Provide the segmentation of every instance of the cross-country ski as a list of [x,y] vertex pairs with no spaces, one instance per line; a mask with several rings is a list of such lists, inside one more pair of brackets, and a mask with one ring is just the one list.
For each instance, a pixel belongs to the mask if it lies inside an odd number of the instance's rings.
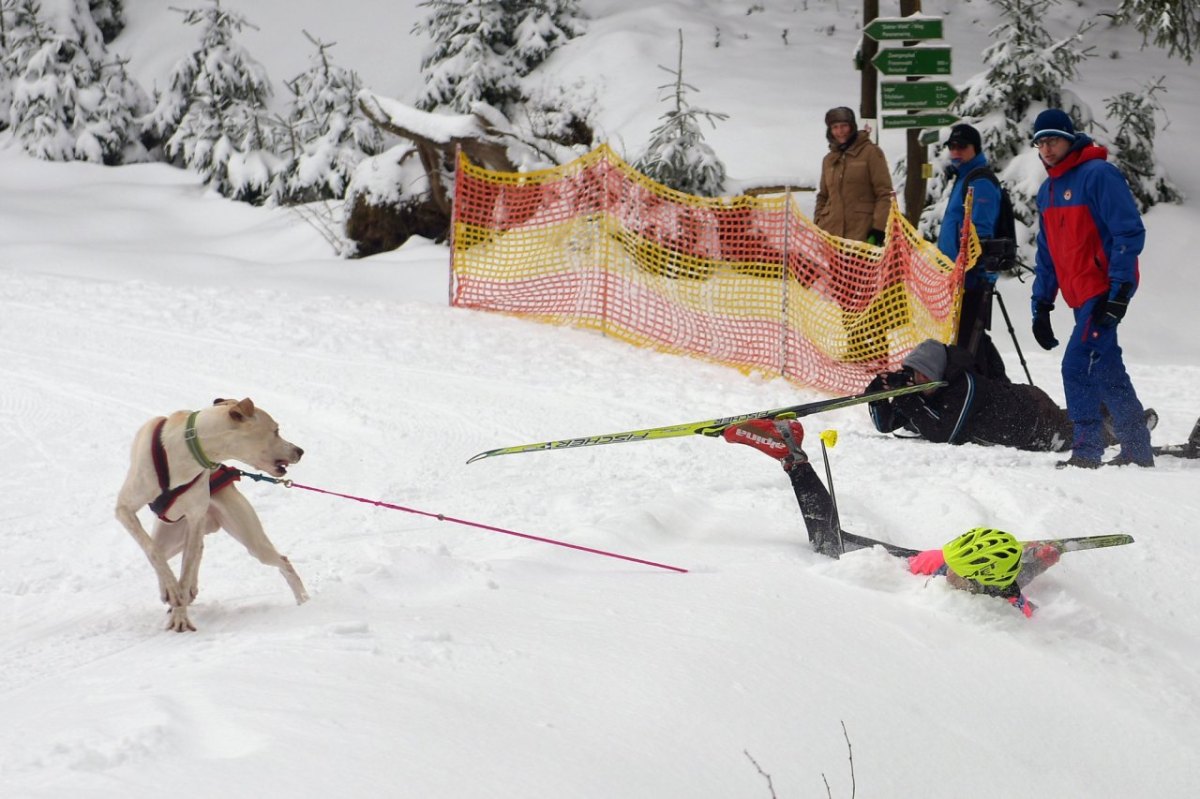
[[692,435],[719,436],[728,428],[740,422],[755,419],[798,418],[817,413],[890,398],[934,388],[939,384],[907,386],[821,400],[778,408],[701,421],[615,433],[604,434],[504,447],[478,453],[467,460],[467,464],[489,457],[511,454],[653,440]]

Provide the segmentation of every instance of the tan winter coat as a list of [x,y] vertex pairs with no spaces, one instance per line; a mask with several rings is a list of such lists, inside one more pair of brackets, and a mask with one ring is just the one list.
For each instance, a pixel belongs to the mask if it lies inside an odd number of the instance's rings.
[[830,145],[830,151],[823,160],[820,184],[815,206],[814,222],[825,231],[848,239],[866,241],[870,229],[885,230],[890,207],[893,186],[887,162],[882,150],[871,141],[867,131],[859,131],[857,137],[848,149],[841,151],[835,143]]

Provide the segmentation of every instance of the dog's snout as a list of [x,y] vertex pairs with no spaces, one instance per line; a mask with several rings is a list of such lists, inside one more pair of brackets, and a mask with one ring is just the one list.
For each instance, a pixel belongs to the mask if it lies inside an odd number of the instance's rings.
[[297,446],[295,449],[295,460],[298,462],[302,457],[304,453],[303,449]]

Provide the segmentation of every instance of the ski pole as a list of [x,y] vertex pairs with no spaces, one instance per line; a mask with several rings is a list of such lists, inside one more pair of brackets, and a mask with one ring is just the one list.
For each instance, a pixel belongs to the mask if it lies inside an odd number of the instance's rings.
[[549,538],[532,535],[489,525],[398,505],[382,501],[369,499],[296,483],[291,480],[283,480],[259,474],[238,470],[239,474],[257,481],[262,481],[280,484],[287,488],[297,488],[386,508],[433,518],[444,521],[581,551],[682,573],[687,573],[687,569]]
[[838,535],[838,548],[839,554],[844,553],[844,545],[835,491],[828,454],[826,448],[826,443],[831,448],[837,444],[837,431],[829,428],[819,434],[832,510],[832,521]]

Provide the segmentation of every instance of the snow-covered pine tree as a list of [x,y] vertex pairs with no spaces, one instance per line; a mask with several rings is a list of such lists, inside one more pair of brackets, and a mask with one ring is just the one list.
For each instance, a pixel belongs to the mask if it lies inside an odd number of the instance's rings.
[[150,110],[150,100],[144,91],[127,73],[125,60],[115,59],[100,66],[98,79],[89,90],[90,112],[80,127],[76,142],[75,155],[82,160],[114,165],[150,160],[149,156],[141,141],[142,128],[139,119]]
[[576,0],[427,0],[419,5],[431,9],[428,17],[414,25],[412,33],[428,36],[432,41],[422,60],[425,88],[414,105],[423,110],[442,108],[459,113],[468,113],[475,102],[485,102],[510,117],[527,98],[519,80],[534,71],[555,49],[584,31],[584,17]]
[[227,197],[258,203],[268,196],[280,159],[270,152],[271,132],[266,106],[271,90],[266,70],[234,38],[244,27],[253,27],[241,14],[222,8],[219,0],[213,0],[210,6],[181,10],[185,24],[202,26],[200,48],[179,60],[172,69],[168,88],[158,96],[157,103],[145,120],[175,163],[197,170],[210,187]]
[[522,97],[510,54],[513,44],[513,11],[519,0],[427,0],[419,5],[431,9],[429,17],[415,24],[412,33],[428,35],[433,41],[422,60],[424,89],[414,105],[423,110],[443,108],[459,113],[468,113],[475,102],[484,102],[503,111]]
[[10,114],[15,78],[19,56],[14,50],[17,41],[16,24],[16,0],[0,0],[0,131],[8,129],[10,121]]
[[1131,23],[1143,36],[1145,41],[1151,41],[1157,46],[1168,51],[1169,55],[1182,57],[1190,64],[1200,43],[1200,2],[1196,0],[1122,0],[1117,12],[1117,19]]
[[100,31],[106,44],[111,43],[125,27],[125,20],[122,0],[89,0],[89,8],[92,18]]
[[524,0],[524,2],[514,2],[516,21],[513,31],[513,43],[509,55],[518,76],[526,76],[544,61],[555,49],[584,31],[584,19],[577,0]]
[[79,126],[74,153],[79,160],[107,164],[110,168],[122,164],[149,160],[149,155],[142,144],[142,126],[138,120],[150,109],[150,101],[141,87],[133,80],[125,69],[126,62],[117,59],[107,64],[102,64],[96,81],[84,94],[88,95],[89,113]]
[[1117,130],[1112,142],[1112,158],[1127,180],[1142,212],[1160,202],[1179,202],[1182,198],[1180,192],[1167,178],[1164,171],[1154,158],[1153,145],[1156,132],[1156,115],[1162,108],[1156,95],[1165,90],[1162,77],[1149,82],[1142,92],[1123,92],[1104,100],[1108,118],[1116,122]]
[[327,50],[336,43],[324,43],[304,31],[305,35],[318,49],[310,59],[310,68],[285,84],[293,95],[292,105],[276,150],[288,158],[277,178],[272,193],[275,199],[284,203],[299,203],[325,199],[341,199],[357,164],[365,157],[383,152],[383,140],[379,129],[370,123],[358,107],[355,97],[361,87],[357,74],[333,63]]
[[11,49],[4,54],[13,75],[9,116],[15,136],[29,154],[48,160],[69,160],[74,151],[74,137],[70,130],[75,114],[76,84],[70,63],[75,57],[77,48],[63,37],[56,34],[42,18],[40,4],[35,0],[18,0],[12,9]]
[[56,4],[56,14],[43,16],[40,6],[32,0],[19,0],[14,9],[14,62],[16,71],[10,115],[15,135],[29,154],[48,160],[86,160],[113,165],[142,158],[144,153],[137,144],[141,132],[135,118],[147,108],[145,95],[120,64],[111,64],[99,30],[91,17],[84,0],[70,0]]
[[[980,131],[985,153],[993,170],[999,175],[1018,156],[1029,152],[1029,127],[1037,113],[1045,107],[1062,107],[1078,119],[1090,122],[1090,110],[1063,86],[1078,75],[1079,65],[1092,55],[1092,48],[1085,45],[1084,35],[1094,23],[1084,21],[1072,35],[1056,40],[1043,25],[1060,0],[992,0],[1002,13],[1002,22],[988,33],[994,41],[982,53],[986,69],[967,80],[951,110]],[[928,238],[936,241],[950,187],[948,154],[940,151],[934,164],[944,168],[935,170],[927,190],[927,202],[921,216],[920,231]],[[1020,233],[1025,228],[1022,244],[1028,261],[1036,232],[1036,192],[1043,176],[1027,180],[1011,179],[1007,181]]]
[[551,80],[530,88],[530,94],[523,107],[519,123],[526,127],[533,138],[574,149],[573,155],[566,156],[567,161],[590,150],[596,138],[593,113],[599,105],[595,86],[581,78],[569,87]]
[[661,183],[686,193],[704,196],[718,196],[723,192],[726,174],[724,165],[703,138],[701,118],[707,119],[715,128],[716,121],[727,119],[727,114],[692,107],[686,99],[687,92],[699,90],[683,81],[683,35],[680,29],[678,66],[674,70],[659,66],[676,78],[673,82],[659,87],[660,90],[669,90],[667,100],[673,104],[671,109],[661,116],[661,123],[652,131],[650,142],[633,166],[644,174]]

